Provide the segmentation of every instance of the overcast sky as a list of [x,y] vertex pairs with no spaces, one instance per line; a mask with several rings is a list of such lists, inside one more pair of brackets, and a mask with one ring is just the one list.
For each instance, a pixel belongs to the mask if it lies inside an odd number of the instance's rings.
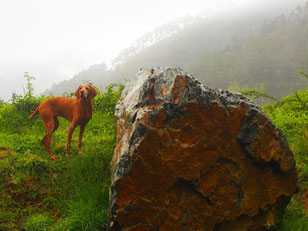
[[71,78],[80,71],[92,65],[104,62],[108,64],[123,48],[127,47],[140,36],[156,27],[179,17],[187,15],[194,15],[200,12],[216,12],[236,7],[251,1],[249,0],[141,0],[25,0],[0,0],[0,98],[8,99],[13,91],[21,93],[21,85],[25,84],[24,71],[37,78],[34,83],[36,92],[40,92],[50,87],[54,83]]

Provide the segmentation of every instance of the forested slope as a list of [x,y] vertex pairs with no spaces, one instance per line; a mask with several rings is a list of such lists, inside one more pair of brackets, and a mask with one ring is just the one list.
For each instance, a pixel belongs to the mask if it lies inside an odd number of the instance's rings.
[[202,14],[195,17],[185,17],[166,24],[145,35],[130,47],[124,50],[114,61],[114,66],[109,70],[105,64],[100,64],[92,66],[78,74],[71,79],[55,85],[51,88],[51,92],[61,95],[64,91],[73,90],[83,80],[89,80],[98,85],[103,87],[112,82],[120,82],[134,75],[141,67],[158,66],[164,67],[169,66],[180,67],[187,72],[193,74],[204,83],[213,87],[228,88],[233,85],[242,88],[254,88],[266,91],[278,98],[292,91],[305,87],[304,81],[297,72],[302,69],[308,70],[308,13],[308,3],[301,6],[294,6],[294,10],[289,13],[266,15],[239,11],[235,11],[227,17],[221,15],[209,18]]

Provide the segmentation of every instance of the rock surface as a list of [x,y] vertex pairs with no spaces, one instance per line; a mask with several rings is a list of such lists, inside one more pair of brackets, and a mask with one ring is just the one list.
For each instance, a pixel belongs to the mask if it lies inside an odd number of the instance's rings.
[[141,69],[136,76],[125,88],[116,109],[117,123],[117,141],[112,163],[112,183],[110,193],[111,215],[110,230],[115,231],[123,230],[127,231],[136,230],[184,231],[189,230],[217,231],[266,230],[278,223],[285,207],[296,190],[297,173],[293,156],[284,137],[281,132],[264,113],[262,109],[241,94],[218,89],[212,89],[203,85],[198,81],[178,68],[153,69]]

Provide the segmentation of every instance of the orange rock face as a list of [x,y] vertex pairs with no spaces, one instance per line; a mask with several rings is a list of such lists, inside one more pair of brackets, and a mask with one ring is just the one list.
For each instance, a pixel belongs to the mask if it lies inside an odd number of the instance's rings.
[[117,142],[112,163],[112,184],[110,192],[111,213],[110,230],[115,231],[138,231],[149,230],[171,231],[175,230],[184,231],[188,230],[201,231],[230,231],[270,229],[278,223],[285,207],[296,190],[297,175],[294,158],[282,133],[270,120],[259,107],[240,94],[206,87],[189,75],[177,68],[160,69],[139,70],[136,77],[124,90],[117,107]]

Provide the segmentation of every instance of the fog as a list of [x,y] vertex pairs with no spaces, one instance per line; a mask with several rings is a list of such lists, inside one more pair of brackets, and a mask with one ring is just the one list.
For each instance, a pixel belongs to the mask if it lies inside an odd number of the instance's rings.
[[230,17],[238,8],[244,13],[256,12],[264,16],[277,14],[289,10],[291,6],[304,2],[303,0],[193,0],[186,1],[182,0],[171,1],[161,0],[150,1],[138,0],[116,0],[112,1],[92,0],[84,1],[68,0],[64,1],[30,0],[26,1],[10,0],[12,1],[0,1],[0,98],[8,100],[13,92],[22,93],[22,85],[25,84],[24,72],[28,72],[32,76],[36,77],[34,84],[35,92],[39,93],[50,87],[54,83],[69,79],[79,72],[94,64],[105,63],[110,66],[112,61],[125,47],[129,47],[134,41],[144,34],[163,24],[180,17],[187,15],[195,16],[201,13],[210,20],[212,16],[219,15],[223,17]]

